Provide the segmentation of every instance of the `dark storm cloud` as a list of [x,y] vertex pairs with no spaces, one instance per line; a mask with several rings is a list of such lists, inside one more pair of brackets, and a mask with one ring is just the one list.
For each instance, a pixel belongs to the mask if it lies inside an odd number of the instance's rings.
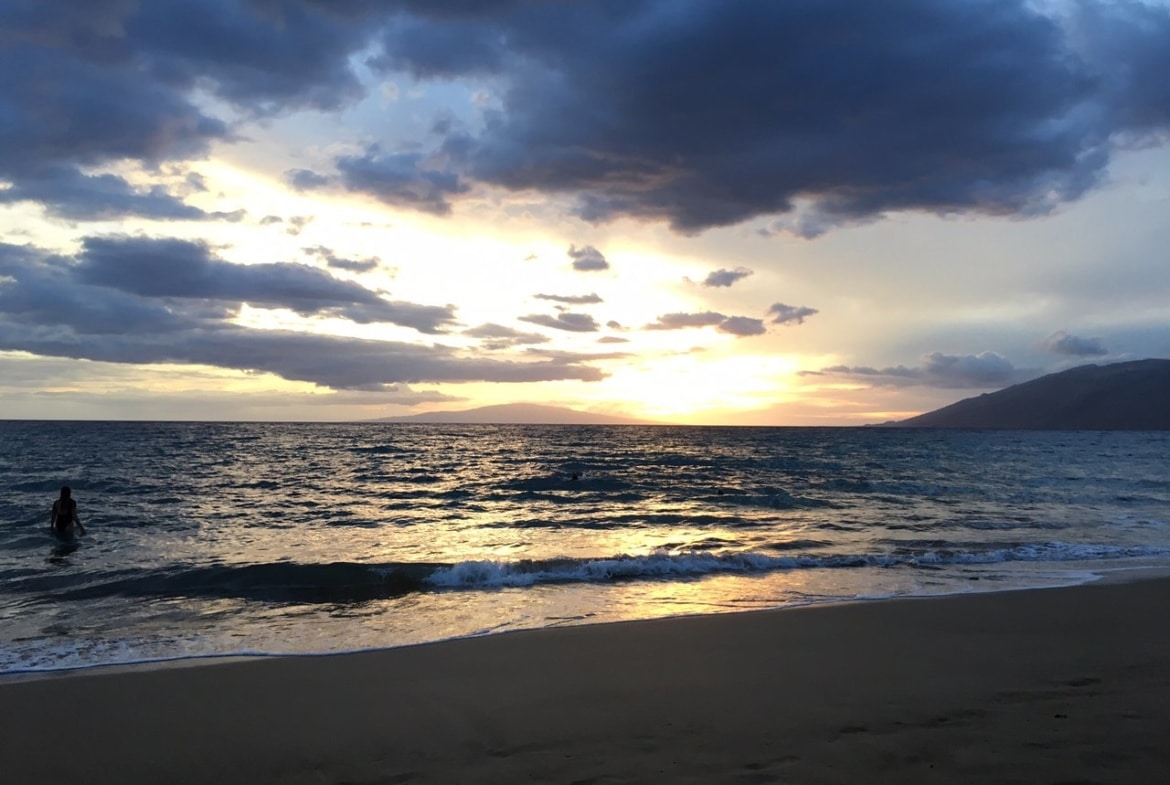
[[[151,301],[119,290],[99,290],[79,284],[73,264],[67,259],[45,255],[30,248],[0,244],[0,322],[10,322],[23,328],[68,339],[69,335],[108,336],[129,332],[166,337],[199,326],[211,311],[210,318],[226,319],[236,314],[233,308],[187,308],[182,305]],[[8,349],[22,349],[19,345]]]
[[[296,265],[274,265],[254,276],[215,259],[200,244],[160,240],[136,243],[130,238],[98,241],[91,238],[77,258],[55,256],[35,248],[0,244],[0,351],[21,351],[39,355],[133,364],[180,363],[273,373],[289,380],[305,381],[336,389],[383,391],[401,383],[478,381],[517,382],[568,379],[595,381],[604,375],[572,355],[521,363],[466,356],[449,347],[357,339],[280,330],[255,330],[231,323],[243,298],[231,288],[264,292],[267,301],[310,307],[302,285],[321,281],[287,269]],[[332,314],[332,303],[347,303],[339,310],[381,312],[376,297],[366,290],[341,285],[318,295],[317,309]],[[140,281],[150,257],[157,263],[150,281]]]
[[767,314],[771,317],[771,323],[784,325],[803,324],[805,319],[818,313],[817,309],[805,306],[790,306],[783,303],[774,303],[768,310]]
[[30,201],[40,203],[49,215],[67,220],[82,221],[108,220],[135,217],[160,220],[242,220],[244,211],[210,213],[186,204],[159,185],[137,188],[121,177],[111,174],[87,175],[70,166],[51,166],[27,173],[8,188],[0,189],[0,203]]
[[555,316],[539,314],[518,317],[523,321],[560,330],[574,332],[595,332],[601,328],[593,317],[587,314],[575,313],[561,313]]
[[260,3],[232,0],[155,0],[140,3],[125,19],[127,38],[134,42],[158,80],[186,89],[198,83],[211,83],[219,97],[255,111],[282,111],[293,108],[335,109],[360,96],[362,91],[349,63],[350,54],[365,44],[370,33],[360,26],[345,23],[309,5],[294,2]]
[[380,295],[353,282],[340,280],[317,268],[291,263],[234,264],[216,258],[205,243],[182,240],[138,237],[86,237],[73,274],[84,284],[109,287],[148,298],[187,298],[241,303],[272,308],[287,308],[303,316],[327,316],[347,319],[359,323],[385,322],[410,327],[425,333],[439,333],[454,320],[454,309],[385,300]]
[[207,94],[246,117],[305,109],[337,110],[363,95],[352,64],[368,50],[365,67],[427,79],[488,79],[500,102],[471,125],[439,125],[440,145],[424,156],[417,147],[340,157],[335,177],[301,170],[290,178],[303,189],[335,181],[394,205],[442,215],[475,184],[576,197],[578,214],[595,222],[624,216],[669,222],[679,232],[693,232],[763,216],[782,216],[776,226],[809,235],[897,210],[1008,215],[1041,214],[1095,186],[1117,143],[1157,140],[1170,128],[1170,9],[1133,0],[1081,0],[1040,6],[1028,0],[902,0],[892,5],[856,0],[786,3],[722,0],[445,2],[350,0],[9,0],[0,7],[0,176],[23,188],[32,170],[55,165],[89,168],[126,160],[151,164],[200,156],[233,131],[193,96]]
[[7,0],[0,9],[0,72],[5,76],[0,98],[0,176],[9,180],[24,198],[35,198],[61,214],[88,220],[92,216],[194,217],[156,193],[137,200],[114,181],[88,182],[82,200],[68,182],[46,180],[40,173],[50,167],[97,167],[124,159],[150,165],[202,156],[212,142],[232,137],[226,122],[205,113],[192,99],[193,88],[213,94],[247,115],[303,108],[333,109],[360,96],[360,86],[350,67],[350,56],[367,42],[372,32],[354,19],[347,21],[306,3],[268,3],[233,0]]
[[1121,126],[1130,131],[1148,130],[1164,132],[1170,123],[1170,81],[1165,77],[1170,70],[1170,13],[1164,5],[1124,0],[1120,2],[1093,2],[1078,0],[1071,5],[1070,24],[1074,44],[1093,62],[1113,65],[1102,68],[1099,77],[1105,81],[1104,101]]
[[99,165],[111,160],[130,159],[151,162],[202,155],[210,141],[228,136],[223,122],[203,115],[181,92],[143,76],[131,52],[124,51],[126,42],[112,44],[113,52],[87,50],[82,44],[53,43],[17,33],[16,40],[0,48],[0,72],[5,73],[5,87],[0,96],[0,173],[15,180],[51,165]]
[[609,269],[609,263],[601,252],[592,246],[587,245],[579,249],[573,244],[568,251],[568,256],[573,260],[572,267],[578,271],[599,271]]
[[1001,388],[1033,378],[1039,373],[1014,367],[1010,361],[995,352],[985,352],[975,355],[951,355],[940,352],[934,352],[922,357],[922,365],[917,367],[895,366],[878,369],[864,366],[834,366],[822,369],[817,375],[841,375],[877,386],[891,387],[924,386],[943,388],[963,388],[984,389]]
[[373,67],[384,70],[405,71],[418,78],[449,77],[488,74],[499,70],[507,55],[504,41],[492,27],[476,21],[449,19],[439,26],[418,19],[402,18],[387,30],[382,39],[383,54],[370,62]]
[[709,274],[701,284],[706,287],[729,287],[738,281],[743,279],[753,274],[753,271],[746,268],[740,267],[733,270],[720,269]]
[[812,236],[841,223],[871,220],[893,210],[1035,216],[1080,196],[1098,182],[1118,135],[1155,135],[1170,126],[1170,46],[1170,10],[1133,2],[1074,2],[1075,13],[1048,16],[1027,0],[903,1],[893,5],[860,0],[826,0],[816,3],[761,3],[750,0],[632,0],[624,3],[521,3],[499,6],[494,13],[432,11],[418,3],[387,29],[383,65],[424,77],[478,76],[489,72],[505,83],[500,110],[487,113],[482,131],[451,133],[443,148],[465,177],[515,190],[577,195],[579,215],[594,222],[624,216],[668,221],[679,232],[693,232],[769,214],[788,217],[777,226]]
[[457,174],[428,166],[426,158],[418,153],[384,153],[374,146],[361,155],[351,155],[338,158],[336,162],[342,184],[351,191],[367,193],[392,206],[408,207],[436,215],[447,215],[451,210],[448,197],[464,193],[470,188]]
[[565,295],[543,294],[535,294],[533,298],[538,299],[572,305],[595,304],[603,302],[602,298],[595,293],[587,295]]
[[1041,348],[1054,354],[1076,357],[1101,356],[1108,354],[1108,351],[1104,345],[1101,338],[1085,338],[1071,335],[1064,331],[1059,331],[1047,337],[1041,344]]

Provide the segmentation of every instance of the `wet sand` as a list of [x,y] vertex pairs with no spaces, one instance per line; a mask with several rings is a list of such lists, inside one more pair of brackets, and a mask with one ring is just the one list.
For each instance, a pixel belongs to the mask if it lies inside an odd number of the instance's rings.
[[1170,774],[1170,580],[1163,578],[1062,589],[878,602],[525,632],[361,654],[223,662],[185,667],[118,669],[44,678],[0,681],[0,778],[5,784],[308,783],[868,783],[1156,783]]

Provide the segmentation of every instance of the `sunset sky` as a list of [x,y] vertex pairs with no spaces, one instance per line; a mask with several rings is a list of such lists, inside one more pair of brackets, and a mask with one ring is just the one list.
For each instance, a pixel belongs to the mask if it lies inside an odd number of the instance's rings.
[[861,424],[899,418],[1075,365],[1170,355],[1170,4],[1087,0],[791,0],[0,0],[0,418],[350,420],[523,401],[681,423],[808,425]]

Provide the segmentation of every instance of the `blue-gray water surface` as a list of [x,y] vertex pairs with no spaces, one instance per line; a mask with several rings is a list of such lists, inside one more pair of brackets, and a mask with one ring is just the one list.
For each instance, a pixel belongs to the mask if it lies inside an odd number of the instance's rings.
[[[0,421],[0,674],[129,662],[241,654],[319,653],[383,647],[515,629],[895,596],[940,594],[1068,584],[1108,570],[1170,565],[1170,433],[691,427],[35,422]],[[67,542],[48,531],[49,509],[62,483],[71,486],[89,534]]]

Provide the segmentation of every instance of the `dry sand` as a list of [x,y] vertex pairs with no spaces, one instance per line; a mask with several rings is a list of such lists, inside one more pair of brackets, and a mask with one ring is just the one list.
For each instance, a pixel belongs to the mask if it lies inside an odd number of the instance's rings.
[[224,663],[183,668],[141,669],[0,682],[0,781],[7,785],[46,783],[214,783],[583,783],[1077,783],[1160,783],[1170,781],[1170,579],[1063,589],[880,602],[517,633],[365,654]]

